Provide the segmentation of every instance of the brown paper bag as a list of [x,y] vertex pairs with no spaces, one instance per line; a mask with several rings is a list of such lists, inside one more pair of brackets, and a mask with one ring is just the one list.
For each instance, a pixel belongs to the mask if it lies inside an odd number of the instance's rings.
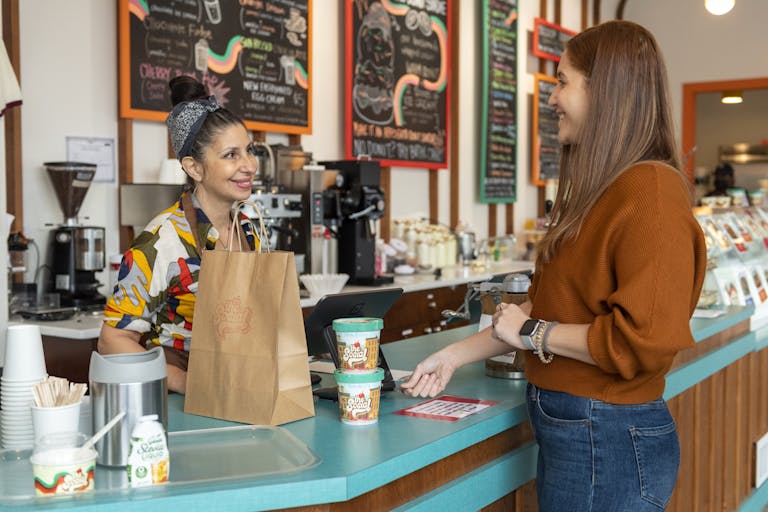
[[184,412],[244,423],[277,425],[313,416],[314,408],[308,362],[308,355],[300,303],[298,282],[293,253],[276,251],[270,252],[239,252],[223,250],[203,251],[193,325]]

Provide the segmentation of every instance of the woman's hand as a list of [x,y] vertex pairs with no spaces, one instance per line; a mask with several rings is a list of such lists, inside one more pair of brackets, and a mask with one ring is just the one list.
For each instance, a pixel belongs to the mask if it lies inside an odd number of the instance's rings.
[[416,367],[408,382],[401,384],[401,390],[408,395],[416,397],[434,397],[444,390],[451,378],[457,366],[451,359],[448,351],[442,350],[431,355],[419,363]]
[[524,350],[527,349],[523,344],[519,336],[520,329],[525,321],[530,319],[527,313],[517,305],[501,303],[497,307],[492,319],[493,331],[496,337],[515,348]]

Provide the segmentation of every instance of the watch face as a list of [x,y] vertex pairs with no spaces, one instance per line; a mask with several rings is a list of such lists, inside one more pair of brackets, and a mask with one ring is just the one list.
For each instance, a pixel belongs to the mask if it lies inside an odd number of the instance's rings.
[[538,319],[530,319],[525,321],[520,330],[519,333],[520,336],[531,336],[534,332],[538,324]]

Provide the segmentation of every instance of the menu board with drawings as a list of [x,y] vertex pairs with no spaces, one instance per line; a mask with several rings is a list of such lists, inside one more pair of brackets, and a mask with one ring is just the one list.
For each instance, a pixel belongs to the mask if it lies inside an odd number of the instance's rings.
[[311,0],[119,0],[120,115],[124,118],[164,120],[171,107],[168,80],[179,75],[190,75],[201,81],[222,104],[243,118],[248,129],[298,134],[311,132]]
[[390,0],[345,0],[345,47],[345,148],[346,158],[368,156],[390,166],[437,168],[447,167],[448,148],[450,77],[450,0],[410,0],[406,2]]
[[534,28],[532,53],[538,57],[559,62],[561,56],[567,41],[577,33],[554,23],[549,22],[541,18],[534,18]]
[[547,104],[557,82],[555,78],[536,73],[534,77],[533,130],[532,153],[532,182],[536,185],[544,185],[547,179],[559,179],[559,168],[560,146],[558,139],[558,121],[556,115],[555,108]]
[[516,201],[517,107],[517,0],[484,0],[482,6],[482,33],[487,35],[483,40],[482,76],[483,82],[481,91],[482,105],[480,155],[480,201],[487,203],[508,203]]

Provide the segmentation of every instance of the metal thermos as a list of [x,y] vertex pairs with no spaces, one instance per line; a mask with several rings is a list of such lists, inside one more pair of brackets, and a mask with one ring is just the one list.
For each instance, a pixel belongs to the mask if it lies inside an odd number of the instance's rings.
[[[527,292],[531,283],[529,277],[523,274],[509,274],[499,288],[481,295],[482,313],[493,315],[498,304],[502,303],[522,304],[528,300]],[[486,375],[493,377],[511,379],[525,379],[524,360],[524,351],[514,350],[506,354],[489,358],[485,361]]]
[[167,432],[167,373],[165,356],[162,347],[157,347],[149,351],[123,354],[102,355],[92,351],[89,376],[92,410],[92,426],[95,433],[121,411],[125,411],[126,416],[98,442],[95,447],[98,453],[97,463],[107,466],[127,466],[130,444],[130,435],[139,417],[156,413]]

